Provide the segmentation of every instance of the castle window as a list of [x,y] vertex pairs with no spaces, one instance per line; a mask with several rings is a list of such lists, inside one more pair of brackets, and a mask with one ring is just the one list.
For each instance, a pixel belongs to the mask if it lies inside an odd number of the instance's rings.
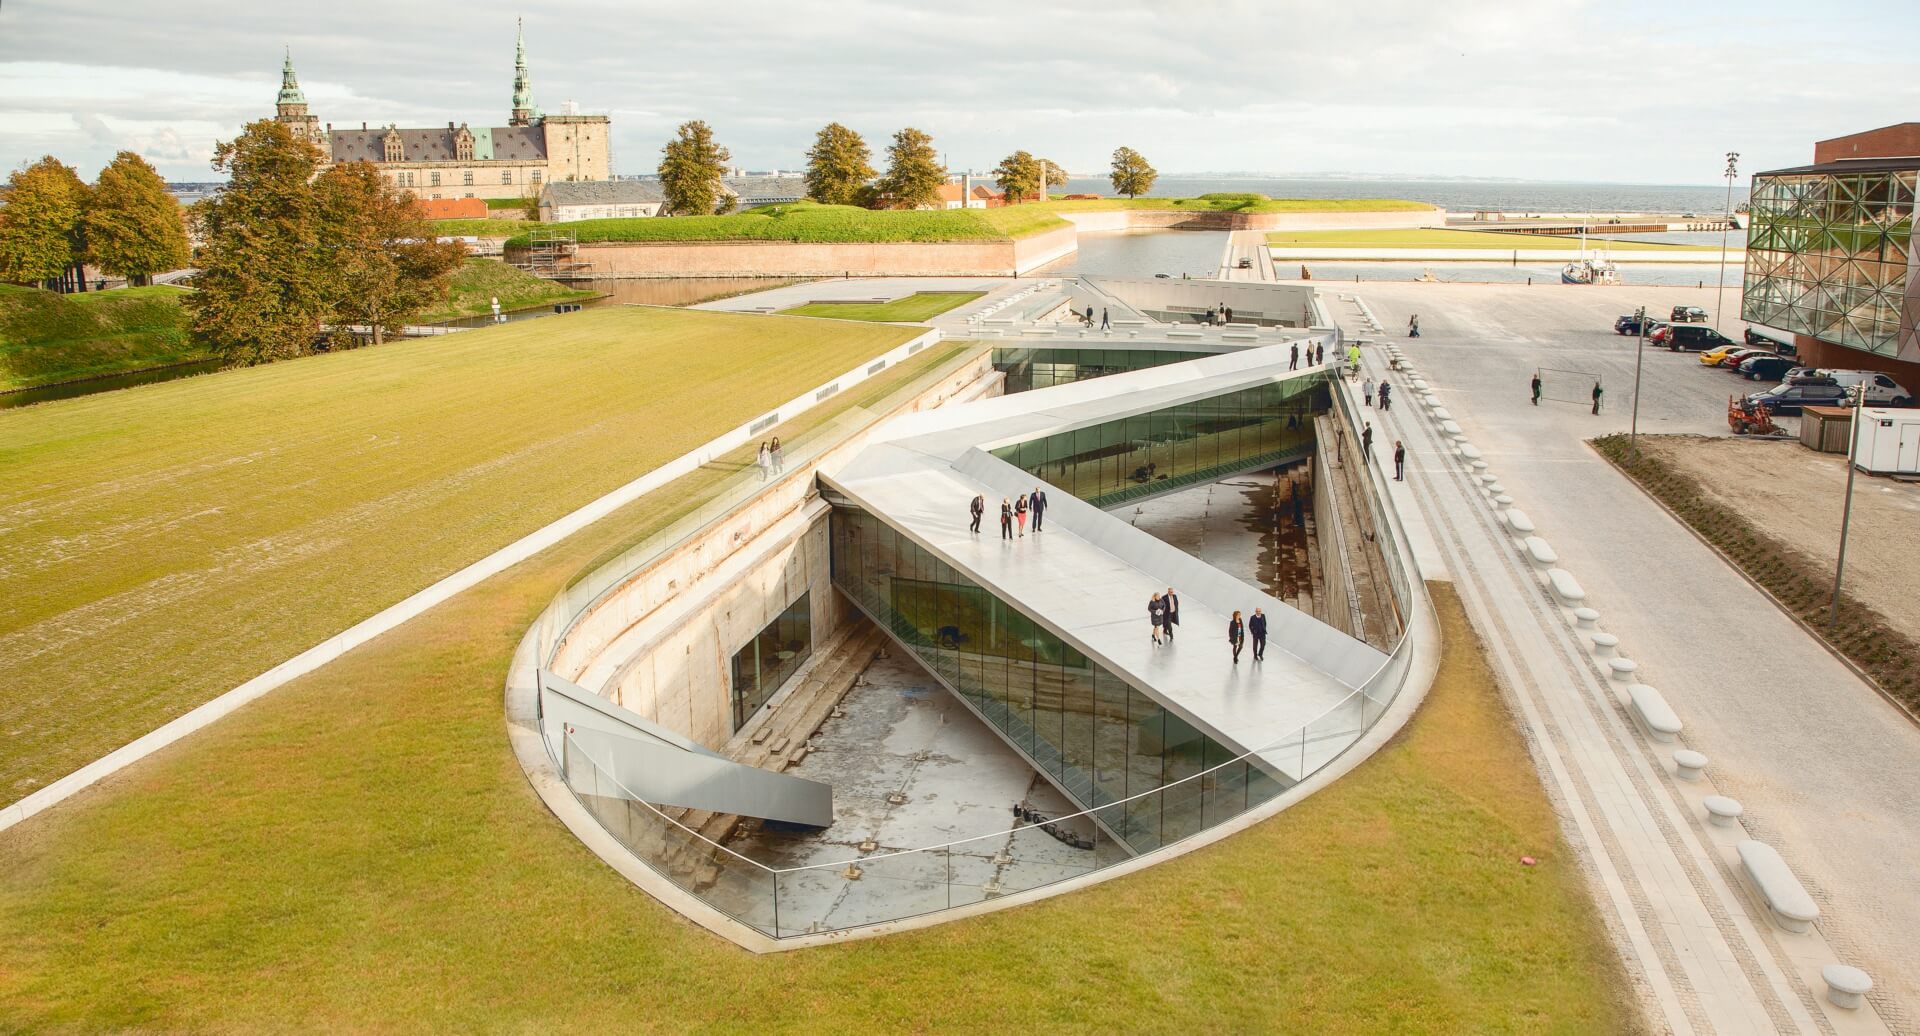
[[542,182],[542,170],[534,169],[530,175],[530,182],[536,185]]
[[463,171],[463,185],[471,187],[474,183],[474,173],[471,169]]
[[404,147],[400,136],[395,130],[391,130],[383,137],[383,151],[385,162],[397,162],[404,161]]
[[429,175],[430,186],[441,186],[441,173],[437,171],[433,171]]
[[513,171],[510,169],[503,169],[501,175],[501,183],[505,185],[511,185],[513,182]]

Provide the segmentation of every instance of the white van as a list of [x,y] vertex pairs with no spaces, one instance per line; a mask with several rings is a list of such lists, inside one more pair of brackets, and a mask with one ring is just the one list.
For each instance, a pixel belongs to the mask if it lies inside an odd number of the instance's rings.
[[1842,387],[1851,391],[1855,385],[1866,384],[1865,403],[1869,406],[1909,407],[1913,405],[1914,395],[1885,373],[1866,370],[1821,369],[1818,374],[1831,378]]

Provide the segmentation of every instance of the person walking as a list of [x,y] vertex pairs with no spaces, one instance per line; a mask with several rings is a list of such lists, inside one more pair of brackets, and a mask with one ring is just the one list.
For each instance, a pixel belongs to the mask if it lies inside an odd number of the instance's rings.
[[1036,487],[1028,497],[1028,505],[1032,515],[1034,531],[1037,533],[1042,530],[1044,513],[1048,505],[1046,496],[1040,488]]
[[1371,408],[1373,402],[1374,388],[1374,382],[1369,374],[1363,382],[1363,400],[1366,407]]
[[768,481],[771,473],[772,463],[770,447],[769,443],[763,441],[760,445],[757,456],[756,463],[760,472],[760,481]]
[[1225,322],[1230,325],[1233,321],[1233,310],[1229,307],[1225,307],[1224,310]]
[[1175,628],[1180,622],[1179,600],[1172,587],[1168,587],[1162,597],[1165,608],[1165,636],[1170,643],[1174,636]]
[[1600,382],[1596,381],[1591,393],[1592,399],[1592,414],[1597,415],[1599,412],[1602,400],[1603,392]]
[[1419,322],[1417,313],[1410,316],[1409,327],[1409,338],[1420,338],[1420,333]]
[[1538,407],[1542,393],[1542,380],[1537,371],[1532,377],[1530,383],[1532,405]]
[[1000,526],[1003,540],[1009,540],[1014,539],[1013,524],[1013,509],[1008,499],[1003,497],[1000,515]]
[[1300,356],[1300,346],[1296,341],[1291,348],[1291,357],[1289,370],[1297,370]]
[[1361,456],[1363,466],[1370,462],[1371,443],[1374,437],[1369,423],[1364,423],[1361,438],[1362,449]]
[[1390,383],[1383,381],[1379,387],[1378,391],[1379,409],[1385,412],[1390,410],[1390,393],[1391,387]]
[[1014,506],[1015,515],[1019,528],[1019,537],[1024,538],[1026,520],[1029,512],[1029,504],[1027,496],[1023,494],[1015,499]]
[[1258,661],[1263,660],[1268,631],[1267,620],[1261,608],[1255,608],[1253,614],[1248,620],[1248,630],[1251,635],[1253,644],[1253,660]]
[[1396,440],[1393,457],[1396,472],[1395,481],[1404,481],[1405,448],[1400,440]]
[[1166,612],[1165,605],[1159,594],[1154,593],[1148,606],[1148,612],[1150,621],[1152,641],[1156,646],[1162,643],[1162,632],[1165,625]]
[[776,437],[771,440],[770,455],[773,471],[776,475],[782,473],[784,469],[784,455],[780,438]]
[[971,518],[970,527],[970,532],[977,535],[980,531],[980,526],[985,508],[984,494],[976,494],[971,500],[969,508]]
[[1231,647],[1233,664],[1237,664],[1244,642],[1245,629],[1240,610],[1235,610],[1232,614],[1227,631],[1227,637]]
[[1109,313],[1108,309],[1104,308],[1101,311],[1101,321],[1100,330],[1105,331],[1110,330],[1110,326]]
[[1324,365],[1324,361],[1325,347],[1323,342],[1315,347],[1316,355],[1315,366]]

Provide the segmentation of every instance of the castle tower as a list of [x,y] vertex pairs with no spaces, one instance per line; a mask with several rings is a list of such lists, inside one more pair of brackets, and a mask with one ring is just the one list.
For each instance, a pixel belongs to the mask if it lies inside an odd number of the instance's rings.
[[298,83],[288,47],[285,55],[282,72],[282,84],[276,100],[276,121],[289,126],[295,137],[317,144],[321,142],[318,116],[309,114],[306,98]]
[[527,126],[533,122],[534,110],[531,101],[529,75],[524,53],[523,26],[517,18],[516,27],[516,60],[511,112],[509,126]]

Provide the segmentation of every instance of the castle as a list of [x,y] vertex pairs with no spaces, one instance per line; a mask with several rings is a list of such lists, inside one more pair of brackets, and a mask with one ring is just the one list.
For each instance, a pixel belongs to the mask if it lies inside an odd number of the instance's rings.
[[606,115],[579,115],[570,101],[562,115],[545,115],[532,105],[523,36],[517,32],[515,70],[511,112],[506,126],[471,130],[465,123],[438,128],[367,127],[336,129],[309,112],[288,51],[276,105],[276,120],[321,149],[325,165],[364,160],[373,163],[389,182],[424,199],[537,197],[545,183],[560,181],[602,181],[610,179],[610,121]]

